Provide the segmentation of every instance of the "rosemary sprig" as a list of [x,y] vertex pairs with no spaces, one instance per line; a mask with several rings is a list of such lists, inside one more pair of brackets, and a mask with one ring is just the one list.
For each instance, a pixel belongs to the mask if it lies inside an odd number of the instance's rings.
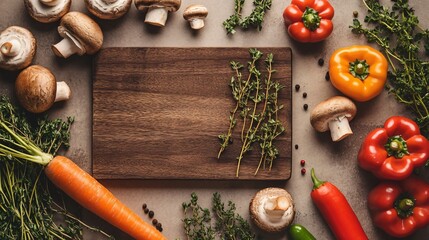
[[414,9],[410,7],[407,0],[393,0],[393,4],[391,8],[381,5],[377,0],[363,0],[364,5],[367,7],[368,11],[364,21],[374,27],[370,28],[364,27],[358,19],[353,19],[353,23],[350,27],[355,34],[361,34],[365,36],[369,42],[374,42],[380,47],[387,57],[391,70],[388,75],[389,81],[388,90],[399,102],[404,104],[414,113],[416,120],[425,136],[429,138],[429,63],[423,55],[420,49],[424,49],[426,54],[429,54],[429,30],[420,27],[418,18],[414,13]]

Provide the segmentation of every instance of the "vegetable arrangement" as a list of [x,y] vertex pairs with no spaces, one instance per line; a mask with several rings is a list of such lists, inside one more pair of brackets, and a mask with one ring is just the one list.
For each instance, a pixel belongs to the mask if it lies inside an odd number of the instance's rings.
[[[232,135],[234,128],[237,124],[237,114],[242,118],[241,140],[242,144],[241,150],[237,159],[237,166],[236,175],[238,178],[239,174],[241,161],[246,153],[252,150],[252,145],[257,142],[261,150],[260,160],[255,172],[255,176],[261,167],[271,169],[274,161],[278,155],[278,149],[273,143],[275,139],[283,133],[285,129],[278,118],[279,112],[284,106],[278,104],[278,99],[279,91],[284,87],[278,82],[272,80],[272,75],[276,72],[273,68],[274,55],[270,53],[265,57],[266,76],[264,77],[261,70],[258,69],[258,61],[262,58],[263,53],[256,49],[249,49],[251,57],[247,67],[249,72],[247,78],[243,76],[242,70],[245,66],[239,62],[233,61],[230,62],[231,68],[235,72],[235,76],[231,77],[230,85],[233,97],[236,102],[235,108],[231,111],[229,119],[229,127],[226,133],[218,136],[221,146],[218,155],[219,159],[224,150],[232,143]],[[262,110],[258,108],[262,103]]]
[[414,13],[413,8],[409,6],[408,0],[395,0],[391,8],[384,6],[378,1],[374,0],[363,0],[364,5],[367,7],[368,11],[364,21],[374,27],[366,29],[358,19],[354,19],[351,28],[353,33],[364,35],[369,42],[374,42],[382,49],[388,60],[391,70],[388,75],[389,83],[388,89],[390,93],[394,95],[399,102],[404,104],[414,113],[416,120],[424,135],[428,138],[429,130],[429,95],[427,94],[429,90],[429,65],[422,53],[429,53],[429,30],[422,27],[419,23],[419,19]]
[[[1,153],[0,156],[0,239],[54,239],[82,239],[82,226],[98,232],[108,237],[107,234],[82,222],[72,215],[66,208],[65,204],[58,204],[51,196],[51,185],[43,175],[43,167],[38,164],[26,161],[20,161],[9,154]],[[9,123],[14,131],[18,131],[29,139],[31,139],[44,151],[50,154],[54,154],[62,147],[69,147],[70,129],[73,119],[69,117],[66,122],[59,119],[53,120],[49,120],[45,118],[38,118],[33,125],[28,121],[23,111],[13,106],[7,97],[0,96],[0,121]],[[1,147],[4,147],[3,142],[13,143],[10,135],[1,128],[0,135]],[[65,221],[60,225],[54,222],[54,218],[62,217]]]
[[[156,229],[144,221],[123,204],[110,192],[86,172],[77,166],[74,162],[67,158],[62,156],[54,156],[47,151],[43,151],[39,146],[34,143],[30,135],[26,135],[20,124],[15,117],[5,118],[3,115],[0,121],[0,131],[1,135],[0,142],[0,156],[8,159],[11,161],[22,161],[26,163],[33,163],[41,165],[43,171],[49,180],[63,191],[78,203],[93,213],[137,239],[149,239],[153,240],[160,239],[166,239]],[[2,111],[3,114],[7,113],[7,109]],[[59,131],[52,129],[52,132]]]
[[292,0],[290,5],[286,7],[283,13],[283,17],[289,34],[294,40],[301,42],[319,42],[327,38],[333,32],[333,24],[331,20],[334,16],[334,9],[327,0]]

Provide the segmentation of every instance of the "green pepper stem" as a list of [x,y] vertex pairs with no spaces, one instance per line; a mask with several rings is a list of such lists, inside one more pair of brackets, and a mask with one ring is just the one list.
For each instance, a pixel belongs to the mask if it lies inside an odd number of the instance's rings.
[[305,27],[311,31],[315,31],[320,25],[321,18],[316,10],[312,8],[306,7],[306,8],[302,16],[302,20],[304,24]]
[[413,215],[413,211],[415,206],[415,199],[411,194],[407,193],[403,193],[396,199],[394,203],[394,207],[396,211],[398,216],[403,219]]
[[325,183],[325,181],[322,181],[316,177],[315,172],[313,167],[311,170],[311,178],[314,185],[313,186],[314,191],[316,189],[317,189]]
[[399,159],[403,157],[404,155],[408,155],[409,153],[406,141],[399,135],[391,137],[390,137],[385,145],[385,148],[388,154],[388,156],[394,156],[394,157]]

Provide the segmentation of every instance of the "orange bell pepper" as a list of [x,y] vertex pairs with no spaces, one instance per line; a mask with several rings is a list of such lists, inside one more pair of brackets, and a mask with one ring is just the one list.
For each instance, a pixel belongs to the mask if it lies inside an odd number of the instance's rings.
[[331,55],[329,69],[330,79],[333,86],[347,96],[357,101],[362,102],[367,101],[375,97],[381,93],[387,80],[388,63],[383,54],[377,50],[371,47],[363,45],[356,45],[338,49]]

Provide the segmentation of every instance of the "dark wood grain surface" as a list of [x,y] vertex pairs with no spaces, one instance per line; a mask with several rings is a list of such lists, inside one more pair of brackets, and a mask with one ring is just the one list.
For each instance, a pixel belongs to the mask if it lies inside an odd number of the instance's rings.
[[275,160],[272,170],[260,170],[258,174],[254,175],[259,159],[259,151],[256,146],[253,152],[245,156],[241,164],[239,178],[235,176],[240,145],[238,126],[233,136],[236,141],[217,159],[219,148],[218,135],[227,131],[229,112],[235,107],[228,84],[233,73],[229,66],[229,61],[234,60],[246,63],[250,58],[247,48],[107,48],[101,50],[94,61],[93,84],[93,175],[100,179],[208,179],[289,180],[291,173],[291,108],[292,56],[290,48],[260,48],[265,53],[273,52],[274,56],[274,78],[286,86],[281,92],[279,102],[285,106],[279,117],[287,131],[275,142],[281,152],[279,158]]

